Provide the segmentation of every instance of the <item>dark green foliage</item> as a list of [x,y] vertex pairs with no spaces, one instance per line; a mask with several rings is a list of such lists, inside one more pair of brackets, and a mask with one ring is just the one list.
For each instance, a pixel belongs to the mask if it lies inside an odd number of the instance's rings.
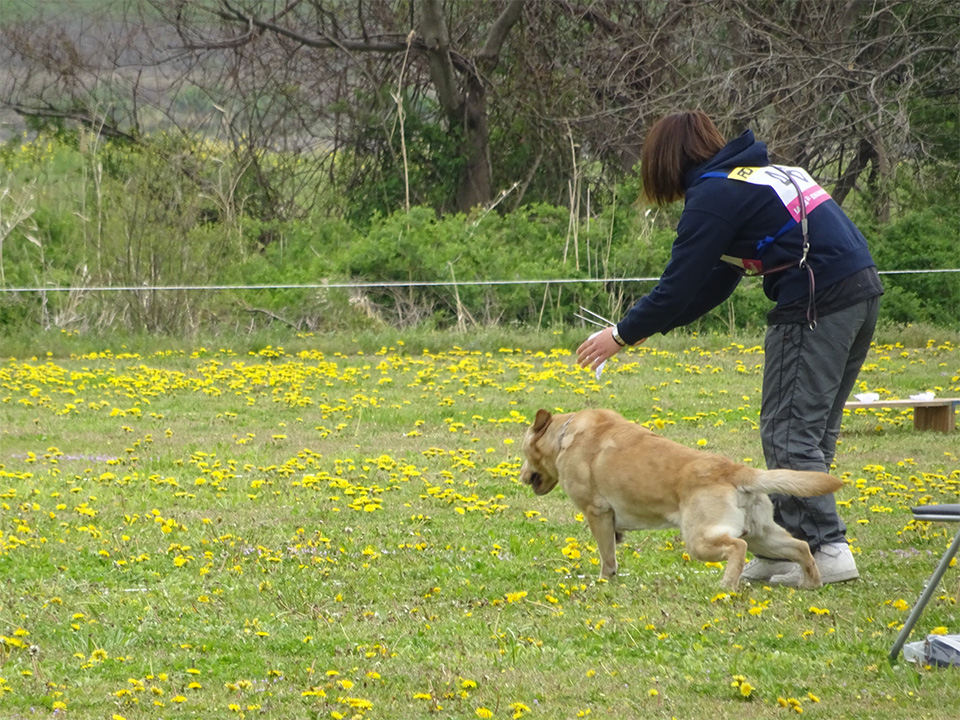
[[[880,228],[871,245],[874,256],[881,270],[932,270],[955,269],[960,265],[960,234],[957,223],[957,212],[944,207],[932,207],[907,214],[900,220]],[[883,300],[883,316],[896,323],[928,323],[954,328],[960,327],[960,273],[930,273],[887,274],[882,278],[887,291]]]
[[[413,208],[410,214],[400,213],[375,221],[363,237],[337,254],[338,262],[348,277],[390,285],[370,288],[367,293],[376,306],[386,310],[402,325],[428,321],[441,325],[479,322],[486,323],[527,321],[540,315],[551,294],[541,297],[542,285],[478,285],[473,283],[500,280],[532,280],[584,276],[563,260],[566,210],[548,206],[534,206],[504,217],[492,212],[476,218],[454,215],[438,219],[430,208]],[[576,287],[566,293],[569,300],[546,309],[554,313],[566,313],[582,288]],[[419,283],[430,283],[427,287],[413,287]]]
[[266,223],[246,221],[243,226],[245,236],[270,239],[258,252],[246,254],[240,262],[227,264],[223,276],[224,282],[231,285],[262,286],[255,289],[233,290],[228,292],[230,314],[240,326],[258,327],[266,322],[279,321],[297,330],[314,331],[323,329],[361,327],[371,323],[352,307],[349,290],[338,287],[323,287],[343,284],[343,277],[336,267],[333,256],[336,248],[355,245],[358,237],[356,230],[347,222],[331,218],[312,218],[308,220]]
[[[27,293],[0,293],[0,328],[42,327],[86,331],[141,331],[188,336],[226,328],[251,332],[272,326],[299,332],[424,328],[447,329],[490,325],[588,329],[573,317],[581,305],[615,320],[654,285],[668,260],[680,205],[655,210],[639,203],[636,173],[629,176],[610,193],[594,196],[590,214],[572,223],[569,207],[535,203],[510,212],[491,211],[439,216],[432,207],[414,206],[409,212],[377,213],[360,223],[317,210],[292,219],[268,219],[249,212],[242,197],[229,197],[218,182],[223,173],[232,178],[227,160],[206,155],[211,149],[163,135],[147,145],[69,143],[36,143],[2,157],[18,190],[35,180],[33,223],[41,248],[13,232],[2,249],[6,288],[48,288]],[[852,202],[850,210],[866,233],[881,271],[954,268],[958,257],[958,209],[947,201],[928,206],[924,197],[944,197],[904,180],[897,193],[901,211],[893,222],[879,224]],[[899,324],[922,323],[956,328],[960,312],[960,273],[885,275],[884,319]],[[688,330],[730,332],[763,328],[770,305],[757,280],[746,280],[726,303],[698,321]]]
[[404,114],[401,122],[390,88],[382,87],[376,97],[358,98],[357,105],[368,109],[357,113],[357,136],[352,148],[339,156],[337,177],[343,185],[345,217],[362,226],[378,215],[384,215],[405,206],[409,185],[411,205],[431,206],[441,212],[452,210],[455,204],[454,190],[464,162],[460,152],[461,135],[456,128],[446,130],[434,102],[425,97],[413,102],[404,94]]

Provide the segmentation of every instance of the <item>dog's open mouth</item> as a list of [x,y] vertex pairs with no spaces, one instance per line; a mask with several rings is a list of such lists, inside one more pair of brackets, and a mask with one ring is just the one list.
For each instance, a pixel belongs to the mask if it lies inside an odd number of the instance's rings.
[[537,472],[533,472],[530,477],[530,484],[532,489],[535,494],[540,495],[544,494],[551,488],[544,488],[544,478],[542,474]]

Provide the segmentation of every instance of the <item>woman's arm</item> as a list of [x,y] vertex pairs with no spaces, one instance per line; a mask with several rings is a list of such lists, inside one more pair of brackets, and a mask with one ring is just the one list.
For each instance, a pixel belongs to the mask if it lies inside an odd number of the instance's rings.
[[671,257],[656,287],[633,306],[618,324],[619,333],[626,342],[633,343],[659,332],[664,332],[690,322],[724,301],[733,291],[740,279],[739,275],[719,260],[730,245],[736,230],[727,220],[709,212],[691,212],[685,210],[677,229],[678,234],[671,251]]

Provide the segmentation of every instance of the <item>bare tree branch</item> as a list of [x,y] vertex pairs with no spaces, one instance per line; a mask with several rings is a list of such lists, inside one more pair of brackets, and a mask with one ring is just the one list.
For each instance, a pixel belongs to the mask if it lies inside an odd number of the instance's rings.
[[[272,216],[306,211],[322,198],[320,182],[351,191],[369,182],[385,208],[392,203],[385,189],[401,162],[391,129],[398,96],[406,116],[407,148],[420,148],[420,181],[411,175],[411,202],[430,202],[442,211],[484,204],[518,181],[526,199],[566,203],[567,180],[575,168],[601,168],[589,182],[607,188],[636,163],[646,130],[662,113],[697,106],[714,116],[728,136],[752,126],[780,160],[806,165],[843,200],[857,187],[868,187],[882,217],[891,176],[907,165],[937,164],[929,137],[940,132],[917,108],[955,108],[960,94],[960,4],[953,0],[846,0],[778,2],[747,0],[628,2],[617,0],[427,0],[400,4],[387,0],[213,0],[107,0],[93,4],[44,5],[33,12],[6,12],[0,35],[0,112],[100,127],[104,135],[133,139],[161,126],[229,141],[249,179],[249,210]],[[261,158],[267,149],[289,152],[290,165],[268,169]],[[567,144],[568,127],[581,157],[555,151]],[[402,87],[396,85],[413,30]]]
[[421,7],[420,31],[432,77],[439,101],[446,112],[455,118],[463,100],[450,52],[450,39],[440,0],[424,0]]

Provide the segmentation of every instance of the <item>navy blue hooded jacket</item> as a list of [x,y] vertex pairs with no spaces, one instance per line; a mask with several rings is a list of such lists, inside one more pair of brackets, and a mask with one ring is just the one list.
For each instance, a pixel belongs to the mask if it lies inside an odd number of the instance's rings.
[[[770,165],[766,145],[756,140],[749,130],[720,150],[714,157],[686,173],[684,204],[670,258],[657,286],[634,305],[617,325],[620,336],[630,344],[694,321],[727,299],[743,276],[720,258],[724,255],[752,259],[761,259],[766,269],[792,263],[787,269],[764,276],[764,292],[779,308],[809,299],[808,272],[798,266],[802,253],[802,232],[798,223],[773,242],[767,242],[794,219],[771,187],[703,174],[728,172],[738,167],[758,167]],[[822,290],[874,264],[863,235],[831,198],[809,211],[810,265],[814,272],[816,289]]]

